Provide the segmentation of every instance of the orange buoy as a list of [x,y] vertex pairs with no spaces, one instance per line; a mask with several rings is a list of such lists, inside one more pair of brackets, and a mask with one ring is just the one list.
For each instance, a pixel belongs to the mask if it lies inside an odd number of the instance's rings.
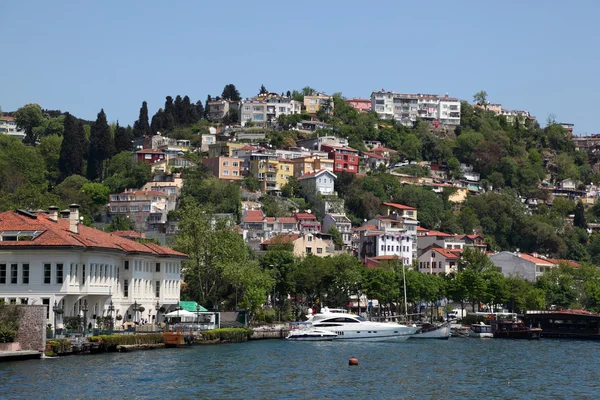
[[351,357],[349,360],[349,365],[352,366],[356,365],[357,367],[358,363],[358,359],[354,357]]

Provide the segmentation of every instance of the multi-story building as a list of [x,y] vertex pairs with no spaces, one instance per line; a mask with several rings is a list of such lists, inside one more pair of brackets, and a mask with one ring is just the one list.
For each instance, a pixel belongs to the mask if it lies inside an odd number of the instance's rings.
[[302,233],[316,233],[321,232],[321,225],[314,214],[312,214],[309,209],[307,212],[297,213],[294,215],[297,221],[298,231]]
[[425,274],[442,275],[446,275],[450,273],[458,271],[458,262],[460,258],[461,250],[451,250],[432,246],[427,249],[419,256],[418,261],[419,264],[418,271]]
[[388,216],[396,214],[405,217],[417,220],[417,210],[416,208],[400,204],[387,202],[382,202],[380,206],[380,214],[385,215],[383,216]]
[[334,105],[332,97],[328,95],[321,93],[315,93],[314,95],[308,96],[304,96],[304,107],[307,114],[315,114],[323,107],[327,108],[327,111],[330,115],[333,111]]
[[395,257],[405,265],[411,265],[413,260],[412,241],[411,236],[404,231],[398,230],[394,231],[390,230],[386,231],[380,230],[361,230],[358,246],[358,254],[363,262],[368,263],[368,259],[374,259],[375,262],[388,259]]
[[208,146],[208,158],[214,158],[222,156],[230,157],[234,156],[233,152],[234,150],[243,148],[249,146],[243,143],[229,142],[219,142]]
[[239,114],[239,102],[227,100],[212,100],[214,101],[207,102],[206,106],[208,110],[208,119],[211,121],[219,121],[223,119],[231,110],[236,110]]
[[411,126],[419,119],[431,122],[438,122],[445,125],[460,125],[461,106],[459,99],[450,97],[446,94],[445,96],[422,94],[401,94],[383,90],[381,91],[373,92],[371,96],[371,110],[377,113],[381,119],[391,120],[393,119],[406,126]]
[[25,139],[25,132],[17,127],[17,123],[13,117],[5,116],[0,116],[0,133],[8,136],[15,137],[21,140]]
[[242,221],[240,225],[244,239],[253,248],[258,249],[259,245],[266,240],[274,236],[281,234],[299,233],[297,221],[296,217],[281,217],[277,218],[271,217],[266,217],[261,210],[244,210],[242,216]]
[[349,247],[352,245],[352,227],[350,219],[344,214],[326,214],[323,219],[323,223],[322,228],[324,233],[329,233],[330,228],[334,227],[341,233],[344,244]]
[[303,190],[303,192],[308,199],[314,199],[317,195],[328,196],[335,194],[334,183],[336,178],[336,175],[326,169],[315,171],[302,175],[298,178],[299,183]]
[[289,160],[293,163],[294,169],[294,176],[297,177],[314,172],[320,170],[327,170],[333,173],[334,167],[334,160],[329,159],[327,153],[325,153],[325,157],[319,156],[314,156],[300,157]]
[[272,246],[291,245],[293,249],[292,252],[297,257],[304,257],[310,254],[319,257],[326,257],[333,254],[334,250],[332,244],[327,242],[317,235],[310,233],[305,233],[303,234],[284,234],[273,237],[261,243],[261,250],[266,251]]
[[577,150],[594,151],[600,150],[600,134],[593,134],[588,136],[573,136],[572,139]]
[[287,97],[283,97],[273,93],[261,95],[255,98],[242,100],[240,116],[241,118],[241,125],[245,126],[249,121],[257,125],[265,126],[273,122],[277,121],[280,115],[301,114],[302,103]]
[[279,159],[273,151],[259,151],[250,153],[249,158],[249,172],[259,181],[260,189],[263,193],[279,190],[281,189],[278,183],[279,163]]
[[354,99],[349,99],[345,101],[346,103],[347,104],[360,112],[367,113],[371,111],[371,101],[372,100],[368,99],[352,98]]
[[128,218],[134,225],[136,231],[164,231],[167,220],[168,212],[174,210],[176,206],[177,199],[176,195],[168,194],[161,191],[133,190],[128,190],[119,194],[111,194],[108,208],[110,217],[118,216]]
[[[141,315],[134,308],[134,304],[145,307],[149,321],[162,321],[161,316],[175,308],[179,301],[181,274],[181,262],[188,256],[168,248],[149,243],[144,244],[110,233],[88,227],[80,223],[79,206],[71,205],[69,210],[59,213],[57,207],[51,207],[48,212],[9,211],[0,214],[0,298],[9,303],[47,305],[47,322],[52,323],[56,319],[58,329],[63,328],[63,316],[81,316],[93,323],[93,316],[122,316],[123,321],[140,321]],[[54,306],[64,312],[55,316],[53,310]],[[111,303],[114,310],[111,315],[108,308]]]
[[234,180],[242,180],[242,164],[243,160],[239,158],[221,156],[219,157],[202,159],[203,164],[207,166],[215,177],[222,180],[232,181]]
[[328,153],[328,158],[334,160],[334,173],[343,172],[358,173],[359,169],[359,151],[350,147],[344,146],[322,145],[321,149]]
[[297,146],[303,148],[315,151],[325,151],[320,148],[324,145],[340,146],[343,147],[348,146],[348,140],[347,138],[332,136],[319,136],[314,138],[299,140],[296,142]]
[[136,157],[137,161],[147,164],[153,164],[160,161],[166,160],[167,156],[163,150],[147,149],[144,149],[136,151]]

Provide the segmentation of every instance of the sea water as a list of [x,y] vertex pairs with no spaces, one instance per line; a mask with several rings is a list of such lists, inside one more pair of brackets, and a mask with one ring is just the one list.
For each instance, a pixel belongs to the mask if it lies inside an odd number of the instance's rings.
[[[600,342],[553,340],[532,341],[452,338],[446,341],[409,341],[400,343],[338,342],[289,342],[282,340],[271,340],[234,344],[213,345],[96,355],[70,356],[53,359],[0,363],[0,399],[227,399],[272,398],[293,399],[340,398],[363,399],[434,399],[533,398],[600,399]],[[359,366],[348,366],[349,357],[357,357]]]

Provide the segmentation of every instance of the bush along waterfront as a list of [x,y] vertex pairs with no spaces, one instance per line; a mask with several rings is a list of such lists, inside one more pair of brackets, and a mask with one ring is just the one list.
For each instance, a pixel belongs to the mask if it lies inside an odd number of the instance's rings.
[[143,347],[147,345],[153,345],[162,344],[164,340],[164,335],[160,332],[155,334],[123,335],[117,334],[92,336],[89,338],[90,342],[99,344],[99,349],[106,352],[117,351],[119,346],[138,346]]
[[72,344],[69,340],[65,339],[55,339],[46,341],[45,355],[49,357],[53,357],[61,354],[70,353],[72,350]]
[[217,329],[201,332],[201,337],[194,342],[198,343],[225,343],[244,342],[248,340],[252,335],[252,329],[246,328],[221,328]]

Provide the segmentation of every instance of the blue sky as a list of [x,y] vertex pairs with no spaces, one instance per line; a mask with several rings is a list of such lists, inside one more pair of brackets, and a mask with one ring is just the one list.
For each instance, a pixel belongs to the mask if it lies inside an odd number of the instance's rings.
[[65,110],[85,119],[94,119],[100,108],[104,108],[110,121],[133,124],[142,101],[147,100],[151,117],[164,102],[165,95],[189,95],[193,101],[206,99],[207,94],[220,95],[225,84],[234,82],[244,98],[256,95],[262,83],[275,93],[308,86],[330,93],[341,92],[348,97],[369,97],[372,91],[383,88],[400,92],[448,94],[471,101],[473,93],[485,88],[489,100],[509,108],[530,110],[543,125],[551,112],[559,121],[575,123],[576,134],[600,132],[595,109],[599,93],[600,31],[596,28],[600,2],[591,0],[565,1],[554,0],[502,1],[328,1],[130,1],[35,1],[5,0],[0,2],[0,36],[2,41],[0,105],[4,111],[12,111],[26,103],[37,102],[45,108]]

